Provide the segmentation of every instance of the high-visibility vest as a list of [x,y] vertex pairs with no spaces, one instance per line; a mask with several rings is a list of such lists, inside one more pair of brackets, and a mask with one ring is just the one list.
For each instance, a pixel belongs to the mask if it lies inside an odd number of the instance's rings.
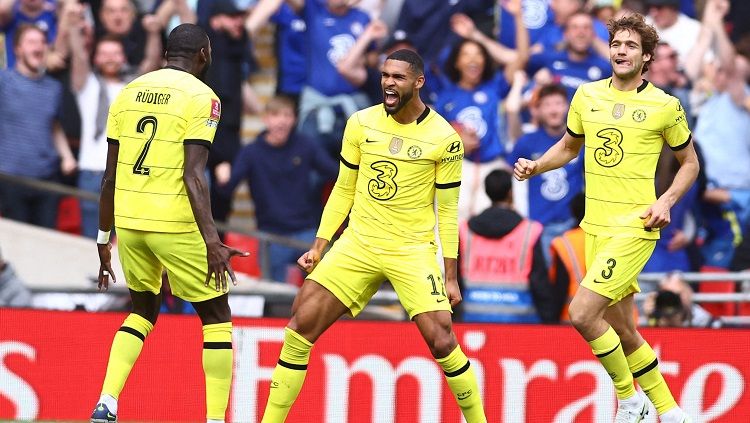
[[464,282],[463,303],[464,312],[463,317],[465,321],[474,322],[533,323],[541,321],[534,306],[529,286],[529,277],[532,266],[534,247],[542,232],[542,224],[525,219],[510,232],[501,238],[487,238],[470,231],[465,220],[460,226],[461,274]]
[[551,283],[555,283],[557,279],[557,262],[556,257],[559,257],[569,276],[568,287],[568,298],[566,303],[562,310],[560,317],[561,321],[569,321],[568,305],[577,291],[579,285],[586,273],[585,248],[585,233],[580,227],[576,227],[553,239],[551,243],[551,262],[549,270],[550,278]]

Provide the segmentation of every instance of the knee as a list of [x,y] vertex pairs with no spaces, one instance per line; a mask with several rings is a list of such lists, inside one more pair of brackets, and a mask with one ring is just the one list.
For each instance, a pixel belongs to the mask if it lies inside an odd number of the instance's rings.
[[617,326],[612,326],[620,339],[624,350],[633,350],[639,346],[641,338],[634,325],[621,325]]
[[315,343],[320,335],[319,330],[316,326],[314,321],[310,321],[310,319],[301,318],[297,315],[293,314],[290,320],[287,324],[287,327],[295,332],[312,343]]
[[576,306],[576,303],[571,303],[569,307],[569,314],[571,323],[574,327],[579,333],[583,333],[588,332],[588,330],[592,324],[592,320],[588,314],[583,307]]
[[152,325],[156,325],[156,320],[159,316],[160,305],[157,305],[156,302],[152,302],[146,301],[142,302],[133,302],[133,304],[131,312],[140,316],[149,321]]
[[427,344],[433,357],[438,358],[446,357],[457,347],[457,342],[452,333],[441,333],[427,340]]
[[192,303],[193,307],[200,318],[203,325],[206,325],[231,322],[231,309],[228,303],[228,297],[226,294],[206,301]]
[[156,323],[159,315],[160,307],[140,306],[136,306],[134,305],[131,312],[140,316],[149,321],[153,325],[157,324]]

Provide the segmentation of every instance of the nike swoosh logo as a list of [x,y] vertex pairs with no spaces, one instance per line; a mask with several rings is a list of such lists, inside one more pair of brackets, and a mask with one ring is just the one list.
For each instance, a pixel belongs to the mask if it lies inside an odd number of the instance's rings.
[[378,142],[375,140],[370,140],[367,138],[366,137],[366,142],[369,143]]
[[602,109],[591,108],[591,112],[597,112],[601,110]]
[[437,299],[437,303],[441,303],[442,302],[446,300],[444,299]]
[[595,283],[605,283],[605,281],[599,281],[595,279],[592,281]]

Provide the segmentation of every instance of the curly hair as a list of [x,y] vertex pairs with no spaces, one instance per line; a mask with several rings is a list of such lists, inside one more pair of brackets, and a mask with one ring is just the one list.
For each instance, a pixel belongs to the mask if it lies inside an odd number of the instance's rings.
[[641,38],[641,43],[642,53],[650,55],[649,61],[644,61],[643,65],[642,74],[648,71],[649,64],[653,61],[656,47],[659,41],[659,37],[654,27],[646,23],[643,16],[637,13],[615,20],[611,20],[608,24],[609,41],[610,45],[615,35],[621,31],[626,31],[638,33]]

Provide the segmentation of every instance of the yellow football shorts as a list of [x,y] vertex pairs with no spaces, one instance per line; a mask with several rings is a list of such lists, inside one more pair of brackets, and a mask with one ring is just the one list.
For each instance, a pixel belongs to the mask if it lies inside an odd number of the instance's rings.
[[445,290],[441,272],[436,259],[436,248],[433,244],[421,245],[395,245],[391,248],[383,248],[365,244],[349,233],[344,233],[320,261],[308,278],[318,283],[330,291],[349,309],[352,316],[359,314],[385,280],[389,280],[398,295],[399,300],[411,319],[418,314],[426,312],[443,310],[452,312]]
[[118,250],[128,289],[140,292],[151,292],[157,295],[161,290],[163,269],[167,270],[170,288],[174,295],[188,302],[200,302],[220,296],[225,292],[216,291],[213,275],[208,286],[204,285],[208,269],[206,246],[199,231],[183,233],[163,233],[142,231],[122,228],[117,228]]
[[656,245],[656,240],[628,237],[610,237],[599,235],[587,234],[585,240],[585,251],[587,271],[580,285],[612,300],[611,304],[615,304],[628,295],[632,293],[640,292],[637,277],[650,257]]

